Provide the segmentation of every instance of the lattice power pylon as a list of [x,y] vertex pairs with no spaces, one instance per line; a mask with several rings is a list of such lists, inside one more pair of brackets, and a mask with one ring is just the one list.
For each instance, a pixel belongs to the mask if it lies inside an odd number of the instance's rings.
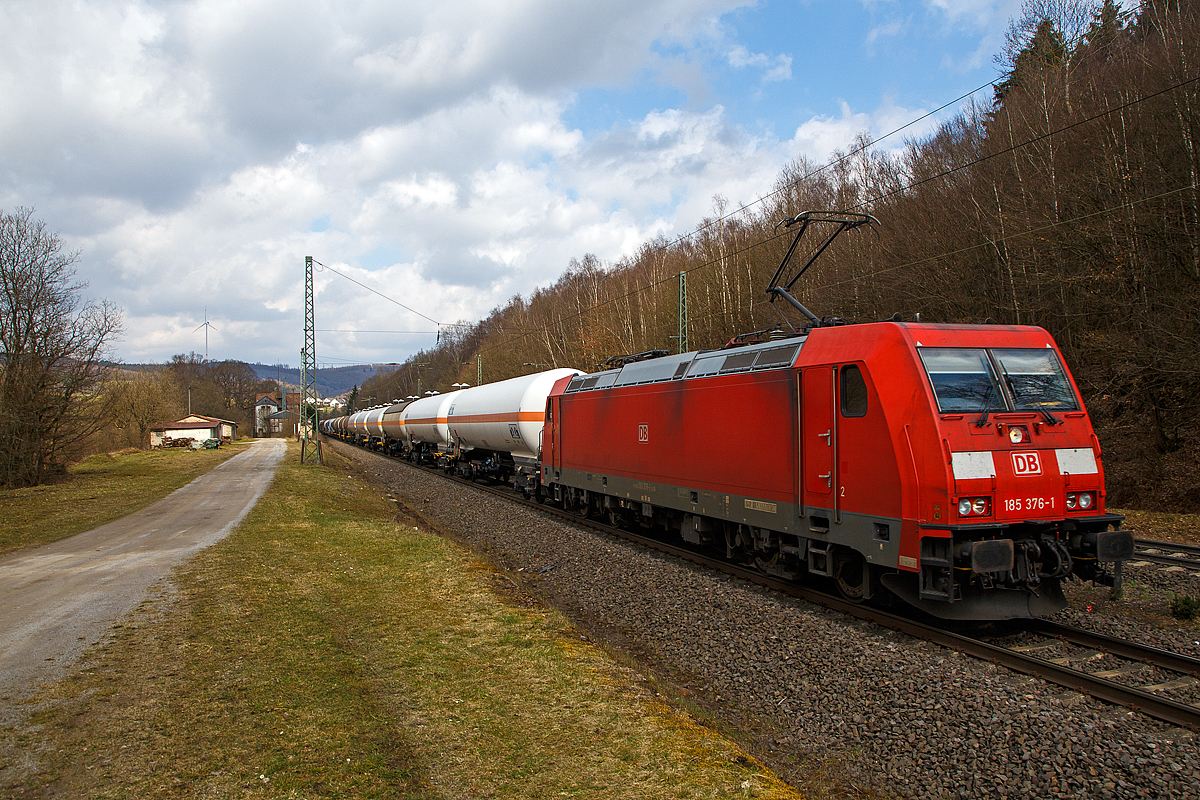
[[315,387],[315,329],[313,275],[313,257],[307,256],[305,260],[305,314],[304,347],[301,352],[301,403],[299,423],[301,442],[301,464],[309,462],[323,464],[319,428],[319,414],[317,408],[318,399]]

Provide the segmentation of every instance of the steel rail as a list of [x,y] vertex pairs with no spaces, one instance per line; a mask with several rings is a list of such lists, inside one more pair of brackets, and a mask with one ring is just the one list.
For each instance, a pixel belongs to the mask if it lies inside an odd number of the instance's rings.
[[1180,553],[1187,553],[1200,556],[1200,545],[1143,539],[1135,539],[1135,547],[1140,548],[1156,549]]
[[[877,609],[851,603],[817,590],[787,582],[735,564],[634,532],[612,527],[576,513],[533,501],[512,492],[444,473],[446,478],[506,500],[543,512],[567,522],[641,545],[662,553],[713,569],[856,618],[883,626],[1084,694],[1096,699],[1129,708],[1156,719],[1193,730],[1200,730],[1200,706],[1177,702],[1156,694],[1121,684],[979,639]],[[1132,642],[1035,619],[1029,627],[1042,630],[1048,635],[1101,649],[1108,648],[1113,654],[1187,674],[1196,674],[1200,669],[1200,660]],[[403,459],[391,458],[414,467],[418,466]]]
[[[1135,539],[1135,558],[1154,563],[1172,566],[1179,566],[1187,569],[1200,570],[1200,546],[1195,545],[1139,539]],[[1153,553],[1146,550],[1158,550],[1163,552]],[[1168,555],[1174,553],[1180,555]],[[1187,554],[1190,558],[1181,554]]]
[[1187,655],[1164,650],[1154,647],[1042,619],[1030,619],[1025,626],[1027,630],[1055,638],[1084,647],[1088,647],[1114,655],[1187,675],[1200,676],[1200,659]]

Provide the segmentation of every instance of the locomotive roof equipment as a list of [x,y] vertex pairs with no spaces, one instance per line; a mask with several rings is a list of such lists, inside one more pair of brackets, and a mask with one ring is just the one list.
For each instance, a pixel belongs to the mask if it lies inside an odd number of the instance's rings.
[[[879,225],[878,220],[871,215],[851,212],[819,212],[810,210],[785,219],[776,225],[776,232],[781,228],[787,229],[800,225],[792,242],[782,259],[766,290],[772,304],[781,297],[810,320],[810,327],[819,327],[835,324],[841,324],[841,320],[834,318],[823,320],[797,301],[791,294],[791,290],[799,279],[841,233],[870,224]],[[835,226],[800,268],[793,273],[786,271],[800,241],[810,226],[815,223],[829,223]]]

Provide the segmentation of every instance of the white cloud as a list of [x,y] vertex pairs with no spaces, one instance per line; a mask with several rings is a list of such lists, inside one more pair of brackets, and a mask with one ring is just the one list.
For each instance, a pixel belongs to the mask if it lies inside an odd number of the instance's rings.
[[[590,252],[610,261],[632,253],[651,236],[682,234],[708,213],[718,193],[737,206],[768,192],[784,160],[802,153],[819,160],[864,129],[877,131],[905,112],[886,104],[868,115],[843,105],[841,117],[813,117],[788,141],[734,124],[723,106],[707,101],[710,66],[757,71],[761,85],[790,80],[793,59],[733,42],[716,20],[746,0],[655,0],[408,3],[368,0],[349,5],[331,0],[73,0],[11,0],[0,7],[6,42],[0,60],[0,206],[35,205],[41,218],[83,252],[79,274],[91,282],[90,295],[108,297],[126,308],[124,358],[164,360],[174,353],[203,349],[204,306],[214,327],[209,344],[213,357],[295,363],[301,342],[302,266],[307,254],[440,322],[478,319],[511,296],[555,280],[571,259]],[[325,270],[317,273],[317,328],[425,331],[431,323]],[[666,103],[588,135],[564,121],[583,89],[637,85],[685,93],[688,101]],[[339,334],[319,335],[318,357],[365,361],[398,361],[433,337]]]
[[869,51],[873,50],[874,45],[881,39],[888,38],[894,38],[900,35],[904,29],[903,23],[898,20],[893,20],[886,23],[876,26],[869,30],[866,39],[866,44]]
[[1019,14],[1023,0],[926,0],[928,7],[941,13],[953,24],[971,27],[977,30],[983,30],[1000,25],[1002,32],[1008,20]]
[[872,112],[855,112],[843,100],[840,117],[814,116],[798,127],[793,138],[787,143],[793,157],[803,157],[814,163],[824,163],[837,151],[846,152],[860,133],[867,133],[873,140],[877,140],[903,127],[902,135],[892,137],[879,145],[886,150],[898,151],[903,148],[904,139],[920,138],[932,132],[940,122],[932,117],[910,126],[910,122],[923,116],[927,109],[910,109],[897,106],[886,97],[884,102]]
[[728,53],[728,63],[735,68],[752,67],[764,70],[762,82],[767,83],[777,81],[790,80],[792,76],[791,69],[792,57],[784,54],[772,56],[760,53],[752,53],[743,46],[738,45]]

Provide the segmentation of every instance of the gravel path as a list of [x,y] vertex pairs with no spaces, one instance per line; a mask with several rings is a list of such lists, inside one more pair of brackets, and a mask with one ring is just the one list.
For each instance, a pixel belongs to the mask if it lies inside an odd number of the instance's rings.
[[0,722],[13,722],[29,711],[23,704],[40,683],[59,680],[73,668],[86,648],[100,641],[112,625],[144,599],[149,588],[169,575],[172,567],[227,535],[245,516],[269,486],[287,447],[282,439],[259,440],[247,449],[148,507],[100,527],[54,543],[13,553],[0,562]]
[[[527,591],[568,614],[588,636],[635,657],[644,671],[671,682],[700,707],[731,727],[757,756],[800,789],[852,797],[951,798],[989,797],[1200,798],[1200,752],[1191,733],[908,637],[557,521],[403,464],[339,443],[335,445],[434,526],[464,543],[522,584]],[[1126,603],[1111,602],[1106,589],[1071,589],[1074,607],[1061,615],[1062,621],[1184,652],[1200,652],[1200,630],[1151,617],[1170,591],[1200,594],[1194,576],[1135,567],[1127,571]]]

